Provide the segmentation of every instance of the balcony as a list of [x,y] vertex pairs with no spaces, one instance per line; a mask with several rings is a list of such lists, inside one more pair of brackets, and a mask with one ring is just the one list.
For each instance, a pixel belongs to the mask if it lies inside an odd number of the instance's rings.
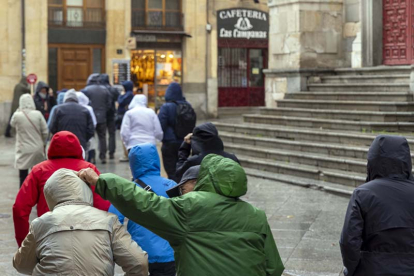
[[181,12],[155,11],[150,11],[146,12],[143,10],[133,10],[132,13],[131,22],[132,30],[139,30],[174,31],[184,31],[183,23],[184,16]]
[[106,24],[105,19],[104,21],[105,16],[104,12],[100,9],[89,8],[85,9],[77,8],[69,8],[65,9],[53,7],[48,7],[48,26],[54,28],[66,28],[89,29],[105,29]]

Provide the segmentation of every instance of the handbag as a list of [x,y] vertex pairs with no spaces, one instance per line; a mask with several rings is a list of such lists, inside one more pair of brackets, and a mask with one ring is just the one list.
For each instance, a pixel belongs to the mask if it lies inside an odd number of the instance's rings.
[[[43,137],[39,130],[37,128],[34,124],[30,119],[26,113],[24,113],[26,112],[22,110],[22,112],[33,127],[35,130],[39,135],[41,140],[43,141]],[[46,145],[44,145],[43,148],[43,152],[46,157]]]

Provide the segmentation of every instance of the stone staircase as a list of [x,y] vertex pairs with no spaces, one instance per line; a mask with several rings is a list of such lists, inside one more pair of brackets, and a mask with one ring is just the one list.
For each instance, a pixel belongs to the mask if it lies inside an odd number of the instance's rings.
[[225,150],[236,154],[249,175],[266,178],[347,195],[351,194],[354,188],[364,183],[366,176],[366,160],[369,146],[378,133],[397,133],[406,137],[414,150],[414,97],[409,91],[410,67],[379,67],[377,68],[347,69],[336,69],[334,75],[320,77],[317,83],[310,84],[307,91],[285,95],[286,98],[277,102],[277,108],[261,108],[259,113],[244,115],[242,123],[215,123],[225,144]]

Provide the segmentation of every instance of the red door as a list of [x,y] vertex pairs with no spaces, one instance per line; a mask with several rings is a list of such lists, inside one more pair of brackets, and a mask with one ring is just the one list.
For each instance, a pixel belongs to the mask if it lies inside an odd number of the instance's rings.
[[414,56],[413,53],[413,17],[414,7],[413,9],[414,0],[383,0],[383,52],[384,64],[389,65],[398,65],[411,64]]

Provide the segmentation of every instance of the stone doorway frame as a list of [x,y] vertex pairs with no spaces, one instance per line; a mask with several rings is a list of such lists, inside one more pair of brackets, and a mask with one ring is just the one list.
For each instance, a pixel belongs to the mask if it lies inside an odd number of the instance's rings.
[[362,51],[362,63],[363,67],[370,67],[383,65],[383,0],[360,0],[361,10]]

